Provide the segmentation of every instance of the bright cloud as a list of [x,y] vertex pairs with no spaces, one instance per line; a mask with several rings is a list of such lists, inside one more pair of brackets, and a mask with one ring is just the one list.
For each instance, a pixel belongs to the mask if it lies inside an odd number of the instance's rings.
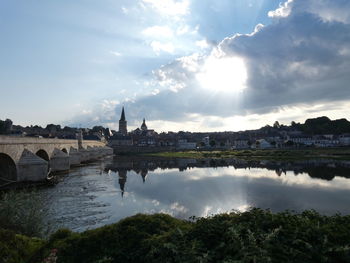
[[206,40],[199,40],[195,42],[196,46],[200,47],[202,49],[209,48],[210,46]]
[[[316,17],[312,3],[308,4],[303,0],[288,1],[275,10],[274,17],[278,22],[265,26],[259,24],[251,34],[237,35],[224,39],[210,55],[201,55],[195,54],[177,59],[154,72],[160,86],[168,88],[151,97],[139,98],[135,103],[142,104],[141,109],[150,111],[153,119],[166,120],[176,122],[180,120],[195,130],[205,128],[210,129],[210,123],[199,124],[201,118],[205,120],[212,120],[214,129],[236,129],[226,123],[240,123],[242,127],[251,128],[266,124],[267,119],[303,120],[307,117],[315,117],[322,114],[342,117],[346,116],[347,102],[350,98],[347,86],[350,80],[350,54],[346,51],[350,42],[350,24],[331,22],[320,19],[322,12]],[[327,110],[310,111],[313,105],[327,105]],[[332,2],[331,10],[341,6],[341,0]],[[192,123],[185,122],[189,116],[200,116]],[[331,110],[330,106],[335,100],[339,102],[339,108]],[[168,123],[168,127],[179,128],[173,123]],[[250,120],[252,125],[245,121],[243,123],[239,118]],[[301,105],[311,105],[308,109]],[[236,94],[241,90],[245,92]],[[323,5],[328,1],[322,1]]]
[[[127,105],[135,118],[140,118],[147,112],[149,126],[159,131],[176,130],[208,131],[249,129],[271,124],[276,120],[286,124],[293,120],[303,121],[307,118],[326,115],[332,118],[347,117],[350,100],[348,85],[350,81],[350,2],[346,0],[288,0],[267,14],[274,21],[267,25],[258,24],[250,34],[235,34],[225,38],[217,45],[208,42],[206,36],[197,35],[188,41],[197,49],[190,54],[175,59],[152,71],[154,78],[147,83],[147,90]],[[161,14],[164,25],[158,22],[141,31],[143,36],[154,38],[146,41],[157,55],[178,53],[179,41],[166,39],[175,36],[179,38],[190,33],[191,27],[182,21],[177,20],[172,24],[168,16],[183,16],[189,13],[189,1],[166,0],[142,0],[145,8],[150,7]]]
[[171,38],[173,35],[173,31],[167,26],[153,26],[147,28],[142,31],[142,34],[155,38],[159,38],[162,37],[167,38]]
[[151,44],[150,44],[155,53],[159,55],[162,52],[173,53],[175,49],[172,43],[168,42],[169,43],[164,43],[157,41],[152,41]]
[[284,3],[280,3],[280,7],[278,9],[268,12],[268,16],[271,17],[286,17],[290,14],[291,10],[291,6],[294,0],[288,0],[288,1]]
[[174,0],[142,0],[142,2],[151,6],[151,7],[162,15],[171,16],[182,16],[188,14],[189,10],[189,1],[187,0],[178,1]]
[[247,76],[247,72],[244,60],[238,57],[226,57],[222,58],[212,55],[206,61],[201,71],[196,76],[197,79],[202,87],[212,90],[213,92],[217,91],[230,92],[240,92],[246,88]]

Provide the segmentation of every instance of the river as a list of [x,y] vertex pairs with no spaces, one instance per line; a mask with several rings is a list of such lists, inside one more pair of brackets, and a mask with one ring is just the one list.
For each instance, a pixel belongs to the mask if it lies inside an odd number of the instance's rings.
[[337,213],[350,214],[350,161],[315,160],[288,162],[253,161],[210,159],[174,159],[114,157],[72,169],[69,173],[60,176],[59,183],[54,186],[39,188],[36,193],[46,200],[44,209],[47,213],[49,221],[54,223],[55,228],[66,227],[76,231],[81,231],[112,223],[137,213],[167,213],[179,218],[187,219],[192,216],[206,216],[235,210],[244,211],[252,207],[257,207],[274,211],[292,210],[301,211],[308,209],[314,209],[320,213],[329,215]]

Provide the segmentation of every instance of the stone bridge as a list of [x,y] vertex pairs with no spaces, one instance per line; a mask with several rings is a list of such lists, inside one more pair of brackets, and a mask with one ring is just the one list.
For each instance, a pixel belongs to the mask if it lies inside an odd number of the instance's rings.
[[49,173],[53,172],[67,171],[70,167],[81,163],[95,160],[104,156],[113,154],[113,150],[100,141],[91,141],[41,138],[26,137],[0,136],[0,186],[11,182],[34,181],[38,181],[45,180]]

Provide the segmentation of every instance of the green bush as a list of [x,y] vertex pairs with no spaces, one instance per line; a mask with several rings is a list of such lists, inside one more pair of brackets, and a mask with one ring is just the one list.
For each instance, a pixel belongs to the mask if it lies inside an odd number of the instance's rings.
[[[66,263],[77,262],[91,263],[104,262],[236,262],[344,262],[350,262],[350,216],[323,216],[314,211],[306,211],[300,214],[291,212],[273,213],[269,211],[258,209],[253,209],[247,212],[233,212],[229,214],[221,214],[206,218],[196,218],[191,221],[180,220],[164,214],[146,215],[139,214],[122,220],[117,223],[81,233],[75,233],[68,230],[60,230],[53,234],[44,246],[27,246],[28,242],[33,240],[19,236],[14,243],[14,234],[9,238],[0,234],[1,240],[11,240],[2,242],[1,252],[9,241],[9,246],[18,249],[18,259],[31,258],[27,261],[16,261],[20,262],[39,263],[51,253],[57,250],[58,262]],[[14,259],[16,249],[11,250]]]
[[51,237],[47,249],[58,248],[58,262],[218,262],[350,262],[350,217],[337,215],[329,217],[320,215],[313,211],[307,211],[301,214],[287,212],[274,214],[268,211],[253,209],[247,212],[216,215],[208,218],[198,218],[194,222],[178,220],[166,215],[138,215],[124,219],[115,224],[81,233],[73,233],[66,230],[57,232]]
[[8,263],[29,262],[32,256],[44,245],[44,241],[37,238],[30,238],[22,235],[16,234],[12,231],[6,230],[0,228],[0,263]]
[[17,233],[23,234],[28,236],[32,236],[41,237],[45,235],[47,230],[48,224],[45,219],[45,213],[43,209],[43,202],[40,198],[35,192],[31,191],[10,191],[8,192],[3,192],[0,197],[0,226],[3,228],[12,230]]

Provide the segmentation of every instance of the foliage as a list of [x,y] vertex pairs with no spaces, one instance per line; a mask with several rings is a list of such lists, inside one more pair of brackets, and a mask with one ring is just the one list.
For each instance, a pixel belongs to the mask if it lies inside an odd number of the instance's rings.
[[3,228],[12,230],[18,233],[23,234],[28,236],[32,236],[41,237],[46,234],[48,224],[45,220],[45,214],[42,209],[43,205],[43,200],[40,199],[38,195],[36,195],[34,191],[11,191],[5,192],[0,196],[0,226]]
[[10,230],[5,230],[0,228],[0,263],[5,263],[30,262],[32,255],[36,253],[43,245],[44,241],[37,238],[30,238],[22,235],[16,234]]
[[6,129],[5,128],[5,122],[1,120],[0,121],[0,134],[5,134]]
[[[109,262],[243,262],[350,262],[350,216],[323,216],[314,211],[306,211],[300,214],[290,212],[272,213],[267,210],[253,209],[246,212],[233,212],[229,214],[221,214],[206,218],[194,218],[190,221],[179,220],[165,214],[145,215],[140,214],[124,219],[117,223],[81,233],[74,233],[68,230],[60,230],[53,234],[44,246],[39,246],[37,250],[31,253],[37,255],[27,262],[38,262],[51,257],[54,250],[58,262],[84,262],[88,263]],[[26,252],[26,246],[18,247],[18,253]],[[5,239],[1,236],[1,240]]]
[[334,134],[349,133],[350,131],[350,122],[345,119],[331,120],[327,117],[323,116],[324,117],[320,117],[312,119],[307,119],[304,124],[299,124],[293,123],[292,127],[296,128],[308,134]]

